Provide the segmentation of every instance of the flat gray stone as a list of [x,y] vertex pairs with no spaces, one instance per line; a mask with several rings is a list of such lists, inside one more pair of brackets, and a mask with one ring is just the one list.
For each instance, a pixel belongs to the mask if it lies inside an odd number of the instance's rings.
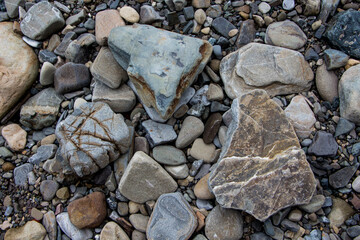
[[54,198],[56,193],[59,188],[59,184],[56,181],[52,180],[45,180],[41,182],[40,187],[40,193],[41,193],[44,200],[46,201],[50,201]]
[[147,132],[146,137],[148,140],[151,147],[157,146],[157,145],[169,143],[176,140],[177,136],[176,132],[174,131],[173,126],[166,124],[158,123],[152,120],[148,120],[143,122],[142,121],[142,125],[146,131]]
[[181,149],[186,147],[193,143],[195,140],[197,138],[203,133],[204,129],[204,123],[198,118],[192,116],[188,116],[184,120],[177,139],[175,144],[177,148]]
[[55,240],[57,235],[57,225],[56,218],[54,212],[50,210],[45,214],[43,216],[42,223],[46,230],[48,234],[50,240]]
[[168,193],[160,196],[154,208],[152,215],[151,215],[147,229],[147,239],[151,240],[164,239],[172,239],[185,240],[189,239],[195,230],[197,226],[197,220],[196,216],[194,212],[188,203],[180,193]]
[[175,147],[168,145],[163,145],[161,146],[157,146],[153,149],[153,153],[152,155],[155,160],[160,163],[166,165],[176,166],[182,164],[186,163],[187,161],[186,157],[183,151],[180,150]]
[[175,179],[184,179],[188,177],[189,175],[189,169],[187,165],[188,164],[180,164],[182,165],[174,166],[166,166],[164,167],[167,172]]
[[25,5],[25,1],[23,0],[5,0],[5,5],[7,13],[10,18],[14,18],[18,17],[19,13],[19,6],[24,7]]
[[27,174],[32,171],[33,167],[33,165],[29,163],[25,163],[25,164],[19,166],[14,169],[14,177],[15,185],[19,186],[23,186],[27,184],[28,181]]
[[62,212],[56,216],[56,220],[61,229],[67,236],[73,240],[80,240],[89,239],[93,237],[93,233],[91,229],[85,228],[87,229],[79,229],[74,226],[71,222],[69,216],[67,212]]
[[43,145],[38,148],[36,154],[35,154],[29,158],[29,162],[37,165],[41,163],[39,162],[42,162],[51,158],[54,157],[55,154],[58,148],[57,145],[53,144],[49,144],[47,145]]
[[[142,101],[149,107],[154,107],[163,119],[169,119],[174,112],[177,104],[183,93],[193,82],[196,77],[204,68],[212,52],[212,46],[206,41],[158,29],[151,26],[135,24],[131,26],[118,27],[111,30],[108,41],[109,47],[118,63],[127,71],[130,79],[134,84]],[[142,59],[150,59],[146,63]]]
[[311,200],[308,204],[301,205],[298,207],[308,213],[313,213],[318,211],[323,205],[325,201],[325,197],[322,195],[314,195]]
[[28,37],[35,40],[43,40],[49,37],[54,33],[58,32],[64,27],[65,23],[64,19],[60,11],[50,3],[43,1],[45,2],[40,2],[31,7],[21,22],[20,27],[23,34]]

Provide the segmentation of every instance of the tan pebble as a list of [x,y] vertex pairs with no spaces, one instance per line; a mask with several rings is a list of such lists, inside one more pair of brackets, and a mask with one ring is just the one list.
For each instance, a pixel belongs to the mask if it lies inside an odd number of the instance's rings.
[[249,14],[248,14],[244,12],[239,12],[239,15],[246,20],[249,19]]
[[13,170],[15,168],[14,164],[13,164],[9,162],[5,162],[4,164],[3,162],[2,169],[5,173],[6,172]]
[[233,37],[237,35],[238,33],[238,29],[233,29],[231,30],[230,30],[228,34],[230,36],[228,37]]
[[70,197],[70,193],[68,187],[63,187],[59,189],[58,189],[56,193],[56,195],[59,199],[64,200],[68,199]]
[[27,132],[20,127],[20,125],[16,124],[10,124],[4,127],[3,127],[1,132],[3,137],[4,137],[10,148],[15,151],[19,151],[25,148],[27,135]]
[[315,31],[321,26],[322,22],[323,21],[319,20],[315,22],[312,24],[312,29]]
[[197,184],[195,185],[194,189],[194,193],[197,198],[206,200],[213,199],[214,199],[214,195],[210,192],[208,185],[208,181],[210,174],[209,172],[208,174],[201,178]]
[[125,19],[127,21],[131,23],[135,23],[139,22],[140,17],[137,11],[133,8],[128,6],[125,6],[120,9],[120,13],[121,17]]
[[195,231],[197,232],[201,230],[205,225],[205,217],[200,211],[196,211],[196,216],[198,221],[198,225]]
[[347,69],[360,63],[360,61],[355,59],[349,59],[345,67],[345,69]]
[[41,143],[41,145],[53,144],[54,143],[56,139],[56,135],[54,134],[50,134],[52,135],[49,135],[42,139],[40,143]]
[[202,33],[207,35],[208,34],[210,33],[210,27],[208,27],[201,29],[201,31]]

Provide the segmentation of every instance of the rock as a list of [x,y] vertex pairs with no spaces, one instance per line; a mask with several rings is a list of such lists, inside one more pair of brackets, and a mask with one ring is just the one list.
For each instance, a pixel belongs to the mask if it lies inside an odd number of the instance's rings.
[[205,23],[207,15],[206,15],[205,11],[201,9],[197,9],[194,14],[194,19],[195,19],[197,23],[201,25]]
[[183,165],[173,166],[165,166],[165,170],[175,179],[184,179],[188,177],[189,175],[189,169],[187,165],[185,164],[181,164]]
[[195,214],[190,206],[184,198],[180,193],[168,193],[160,196],[155,206],[150,218],[146,233],[147,233],[147,239],[151,240],[162,239],[175,239],[184,240],[189,239],[195,230],[197,226],[197,219]]
[[220,66],[220,72],[225,88],[227,94],[232,100],[254,89],[263,88],[270,96],[283,95],[305,91],[310,89],[313,73],[308,64],[300,53],[292,50],[256,43],[251,43],[228,55],[222,59]]
[[66,164],[70,166],[73,171],[80,177],[92,174],[105,167],[111,162],[119,158],[120,155],[126,153],[130,146],[130,130],[125,123],[122,115],[114,113],[106,103],[95,102],[97,103],[84,103],[71,115],[57,125],[56,130],[56,135],[60,144],[60,152]]
[[323,0],[325,1],[321,1],[321,10],[319,15],[318,18],[320,20],[324,23],[326,23],[329,15],[333,16],[335,13],[338,5],[340,1],[338,0]]
[[294,7],[295,9],[295,1],[293,0],[284,0],[282,4],[283,9],[288,11],[293,9]]
[[325,201],[325,197],[322,195],[314,195],[311,200],[308,204],[301,205],[298,207],[308,213],[312,213],[316,212],[321,209]]
[[209,185],[219,204],[224,207],[244,210],[262,222],[281,209],[294,205],[305,204],[309,202],[315,190],[316,184],[314,176],[306,159],[305,153],[301,150],[295,133],[289,121],[280,107],[268,96],[264,90],[255,90],[233,101],[232,106],[232,121],[229,127],[227,141],[223,147],[217,167],[211,173],[209,180]]
[[208,88],[208,92],[207,90],[206,95],[207,100],[212,101],[222,101],[224,98],[224,94],[222,89],[220,85],[212,83],[211,82]]
[[211,144],[206,144],[203,140],[202,138],[199,138],[195,140],[192,146],[190,151],[190,155],[196,159],[200,160],[204,160],[205,163],[211,163],[216,160],[215,157],[215,152],[216,148],[214,144],[210,143]]
[[235,44],[239,48],[253,41],[255,38],[256,31],[255,26],[254,20],[250,19],[249,20],[243,21],[240,26],[239,31],[238,37]]
[[64,27],[65,23],[64,19],[61,13],[57,8],[53,6],[48,2],[39,2],[33,6],[29,9],[21,22],[20,27],[23,34],[31,39],[38,40],[43,40],[49,37],[54,33],[58,32]]
[[61,200],[65,200],[69,199],[70,195],[70,193],[68,187],[63,187],[59,189],[56,192],[56,197],[60,199]]
[[209,87],[209,85],[205,85],[199,89],[191,99],[189,103],[192,105],[200,104],[205,106],[209,106],[211,103],[207,98],[207,94]]
[[79,229],[74,226],[71,222],[69,216],[67,212],[63,212],[59,214],[56,217],[57,222],[61,229],[67,236],[73,240],[81,240],[88,239],[93,237],[93,233],[92,233],[91,229]]
[[125,26],[125,22],[124,21],[121,17],[119,11],[110,9],[112,10],[107,10],[98,12],[96,15],[95,22],[95,26],[96,40],[99,45],[104,46],[102,45],[107,45],[108,37],[110,33],[110,32],[113,28],[121,26]]
[[176,140],[175,144],[177,148],[182,149],[188,146],[193,143],[193,141],[197,138],[203,133],[204,129],[204,125],[202,121],[198,118],[192,116],[188,116],[184,120],[177,139]]
[[47,145],[43,145],[38,148],[36,154],[35,154],[29,158],[29,162],[33,164],[38,165],[42,162],[43,162],[51,158],[53,158],[58,148],[57,145],[53,144],[49,144]]
[[359,22],[360,24],[360,12],[356,11],[350,8],[349,10],[338,13],[330,22],[325,35],[333,45],[337,47],[342,51],[351,56],[356,58],[360,58],[360,49],[359,45],[360,37],[356,33],[360,31]]
[[20,122],[25,126],[33,129],[38,130],[51,126],[57,119],[61,101],[62,103],[63,97],[55,92],[54,88],[46,88],[34,96],[29,99],[22,107],[20,113]]
[[120,86],[122,82],[125,82],[128,78],[126,71],[117,63],[108,47],[102,47],[96,58],[94,62],[91,66],[91,73],[96,80],[100,81],[106,85],[110,88],[116,89]]
[[356,192],[360,192],[360,178],[358,175],[352,183],[352,187]]
[[54,198],[57,191],[59,187],[59,185],[56,181],[50,180],[45,180],[41,182],[40,187],[40,191],[44,200],[46,201],[50,201]]
[[85,103],[87,103],[87,101],[85,99],[81,98],[77,98],[74,103],[74,107],[73,105],[74,110],[79,109],[80,109],[80,106]]
[[73,41],[77,36],[75,32],[71,31],[67,33],[66,33],[63,39],[59,45],[58,45],[54,51],[54,53],[62,57],[65,57],[65,53],[68,47]]
[[[112,29],[109,38],[109,46],[115,58],[123,69],[127,71],[130,79],[134,85],[141,100],[148,107],[153,106],[163,119],[168,119],[174,112],[176,106],[185,90],[191,85],[195,78],[204,68],[212,52],[212,46],[206,41],[177,34],[145,25],[135,25]],[[150,63],[145,63],[142,59],[151,59]],[[184,49],[193,49],[190,51],[184,51]]]
[[291,21],[287,20],[280,22],[276,22],[269,25],[266,30],[265,42],[268,44],[295,50],[301,48],[305,45],[307,41],[307,37],[298,25]]
[[120,181],[119,186],[119,191],[127,198],[135,202],[139,203],[143,203],[150,200],[156,200],[160,195],[165,193],[174,192],[177,188],[177,184],[167,172],[154,160],[143,152],[138,151],[134,155],[131,160],[128,166],[125,170],[124,174]]
[[349,59],[349,56],[346,54],[340,51],[333,49],[326,49],[324,52],[324,58],[327,69],[327,70],[331,70],[336,69],[342,67],[346,65]]
[[315,15],[315,16],[319,14],[321,5],[321,1],[319,0],[306,0],[304,11],[304,15],[306,16]]
[[268,3],[264,2],[261,2],[258,7],[260,12],[264,14],[268,13],[271,9],[271,7]]
[[137,11],[133,8],[128,6],[125,6],[120,9],[120,16],[128,22],[132,23],[136,23],[139,22],[140,17]]
[[19,151],[24,149],[26,144],[27,138],[27,132],[20,127],[20,125],[16,124],[10,124],[2,128],[1,134],[4,138],[9,146],[13,151]]
[[36,54],[33,51],[21,38],[21,36],[13,32],[13,22],[2,22],[0,25],[0,46],[7,46],[0,53],[0,57],[2,60],[0,64],[0,83],[1,87],[0,92],[0,120],[9,111],[11,110],[18,101],[32,85],[36,79],[38,74],[38,62]]
[[284,219],[281,223],[281,227],[282,225],[285,229],[290,230],[290,231],[295,233],[299,231],[300,230],[300,226],[297,224],[293,222],[288,220],[289,219]]
[[325,65],[322,65],[317,68],[316,75],[316,86],[320,95],[321,96],[323,100],[331,102],[333,101],[335,97],[338,97],[338,79],[336,75],[333,71],[329,71],[327,70]]
[[360,154],[360,143],[357,143],[352,146],[351,154],[354,156],[359,156]]
[[76,14],[71,16],[66,19],[66,25],[70,25],[75,26],[82,22],[85,18],[86,17],[86,13],[84,9],[81,10],[81,11]]
[[300,210],[296,209],[293,210],[289,213],[288,218],[291,221],[296,222],[301,221],[302,217],[302,212]]
[[40,239],[44,239],[46,232],[45,228],[39,223],[35,221],[29,221],[23,226],[22,227],[9,229],[6,233],[4,237],[4,239],[8,240],[17,239],[36,240]]
[[209,144],[212,143],[217,134],[219,129],[222,122],[222,115],[219,113],[212,113],[214,114],[210,115],[205,124],[204,130],[205,128],[205,130],[203,134],[203,140],[205,144]]
[[93,90],[92,101],[95,102],[103,102],[107,103],[112,110],[117,113],[129,112],[135,107],[136,101],[136,97],[134,93],[128,85],[122,84],[119,88],[115,89],[110,88],[104,84],[100,82],[96,82]]
[[293,126],[298,137],[301,138],[305,138],[309,137],[313,129],[313,127],[316,121],[315,115],[309,106],[306,98],[300,95],[293,98],[290,103],[287,107],[284,112],[287,118],[289,119]]
[[148,226],[149,217],[141,214],[131,214],[129,218],[130,223],[132,224],[135,229],[141,232],[146,232],[147,224]]
[[343,168],[330,175],[329,176],[329,184],[334,188],[340,188],[344,187],[348,184],[350,180],[357,170],[359,166],[359,164],[355,164],[354,166],[351,166]]
[[161,144],[165,144],[173,141],[177,138],[177,134],[176,133],[171,125],[158,123],[152,120],[147,120],[143,122],[142,121],[142,125],[146,131],[147,132],[146,137],[147,138],[149,142],[151,147],[153,147]]
[[106,217],[107,213],[106,205],[105,196],[102,192],[94,192],[84,197],[73,201],[67,206],[69,218],[72,224],[76,227],[80,229],[85,228],[94,228],[99,226],[103,221]]
[[210,0],[192,0],[192,6],[196,8],[206,8],[210,7],[211,3]]
[[199,182],[195,185],[194,189],[194,193],[197,198],[200,199],[208,200],[210,199],[214,199],[214,197],[213,193],[211,193],[208,185],[208,181],[210,174],[209,172],[208,174],[207,174],[199,180]]
[[54,81],[54,76],[56,69],[52,63],[48,62],[44,62],[44,63],[42,66],[40,73],[40,78],[39,80],[41,85],[45,86],[52,85]]
[[4,3],[5,3],[6,11],[8,15],[10,18],[14,18],[18,17],[19,13],[19,6],[24,7],[25,5],[25,1],[23,0],[5,0]]
[[343,200],[339,198],[333,198],[333,205],[330,213],[328,216],[328,217],[330,221],[330,225],[333,226],[339,227],[350,217],[355,213],[351,206],[346,202]]
[[14,179],[15,185],[20,186],[24,186],[28,183],[27,174],[32,171],[33,167],[33,165],[29,163],[26,163],[19,166],[14,169]]
[[229,33],[232,29],[236,29],[236,27],[231,23],[229,21],[222,17],[217,17],[219,18],[214,19],[211,26],[215,29],[215,31],[222,35],[223,37],[228,38],[229,38],[228,32]]
[[[242,238],[243,232],[243,220],[242,216],[240,212],[232,209],[226,209],[219,206],[216,206],[209,214],[206,219],[205,229],[205,233],[206,237],[210,240],[224,239],[231,240],[237,240]],[[226,231],[223,230],[226,229]]]
[[151,24],[157,21],[165,20],[164,19],[164,18],[160,16],[158,12],[151,6],[147,5],[142,5],[140,9],[140,23],[147,24]]
[[130,240],[130,239],[125,232],[119,225],[114,222],[108,222],[103,228],[101,231],[100,236],[100,240],[120,240],[118,239],[125,240]]
[[185,154],[180,150],[175,147],[168,145],[164,145],[160,146],[157,146],[153,148],[152,155],[155,160],[161,164],[173,166],[177,166],[186,163],[187,161]]
[[36,208],[32,208],[31,211],[30,215],[36,220],[38,221],[42,220],[43,216],[43,213],[39,210]]
[[57,225],[56,218],[54,212],[50,210],[43,216],[42,223],[45,228],[50,240],[55,240],[57,235]]
[[336,127],[335,135],[334,136],[335,138],[343,134],[346,134],[353,130],[355,128],[355,124],[345,119],[340,117]]
[[315,136],[312,143],[309,147],[308,150],[308,154],[313,155],[326,157],[327,156],[335,156],[337,152],[338,146],[338,145],[335,140],[331,133],[329,133],[322,131],[318,131]]
[[360,235],[360,226],[358,225],[350,227],[347,230],[348,235],[351,237],[355,238]]
[[210,6],[206,11],[206,15],[209,17],[214,18],[220,17],[222,14],[223,13],[222,8],[220,5],[214,5]]
[[55,91],[60,94],[62,94],[77,91],[75,90],[80,90],[84,87],[88,87],[90,84],[90,74],[88,69],[85,65],[81,64],[75,64],[71,62],[69,62],[57,69],[55,73],[54,80]]
[[360,87],[360,80],[358,77],[360,73],[360,64],[352,67],[345,71],[340,80],[339,85],[340,110],[340,116],[358,125],[360,124],[360,102],[358,101],[359,97]]

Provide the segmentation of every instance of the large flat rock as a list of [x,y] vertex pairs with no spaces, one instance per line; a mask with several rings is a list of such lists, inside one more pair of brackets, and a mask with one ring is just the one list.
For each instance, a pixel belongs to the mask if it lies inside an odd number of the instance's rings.
[[224,207],[244,210],[259,220],[264,221],[273,214],[282,209],[290,206],[308,203],[313,195],[316,185],[314,176],[306,159],[305,153],[300,148],[294,129],[280,107],[268,96],[264,90],[256,90],[234,100],[232,106],[233,119],[227,132],[228,138],[223,148],[217,167],[210,173],[209,184],[219,204]]
[[22,41],[21,36],[13,32],[13,22],[2,22],[0,25],[0,45],[4,46],[0,52],[0,105],[0,119],[9,111],[31,86],[36,79],[38,72],[38,62],[36,54],[33,51],[26,43]]
[[127,71],[129,78],[134,84],[143,103],[149,107],[151,106],[155,108],[162,118],[166,119],[171,116],[184,91],[192,84],[196,76],[202,71],[210,57],[212,52],[212,46],[206,41],[158,29],[151,26],[135,24],[131,26],[118,27],[111,30],[108,41],[109,47],[120,66]]
[[223,58],[220,65],[220,74],[225,87],[225,91],[230,98],[234,99],[254,89],[263,89],[271,96],[291,94],[309,90],[313,79],[314,75],[309,65],[305,60],[302,54],[296,51],[279,47],[256,43],[250,43]]

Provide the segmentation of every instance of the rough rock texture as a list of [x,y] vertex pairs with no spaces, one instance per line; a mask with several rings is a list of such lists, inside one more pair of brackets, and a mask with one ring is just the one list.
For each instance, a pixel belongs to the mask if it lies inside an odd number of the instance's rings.
[[43,240],[46,235],[46,231],[44,227],[39,223],[35,221],[29,221],[23,226],[22,227],[9,229],[6,233],[4,239],[7,240],[16,240],[20,239],[33,240]]
[[167,239],[171,239],[186,240],[190,238],[192,234],[195,230],[197,226],[197,220],[196,216],[194,212],[190,206],[181,193],[168,193],[160,196],[155,206],[147,227],[147,238],[150,240]]
[[314,176],[306,159],[305,153],[301,150],[293,128],[280,107],[268,96],[264,90],[256,90],[244,95],[240,98],[234,100],[232,106],[233,120],[229,126],[227,142],[223,147],[218,165],[211,173],[209,184],[219,204],[224,207],[244,210],[258,219],[263,221],[279,210],[289,206],[308,203],[313,195],[316,185]]
[[[161,116],[162,118],[167,119],[172,115],[176,106],[180,99],[183,92],[191,85],[195,78],[204,68],[212,52],[212,46],[206,41],[181,35],[163,30],[157,29],[151,26],[135,24],[131,26],[119,27],[112,30],[109,36],[108,44],[115,58],[118,62],[127,72],[131,81],[133,82],[142,101],[148,106],[153,106]],[[152,59],[144,63],[143,59]]]
[[165,193],[174,192],[177,188],[177,184],[169,174],[154,160],[143,152],[139,151],[135,153],[126,169],[122,178],[119,184],[119,191],[128,199],[138,203],[143,203],[150,200],[155,200],[161,195]]
[[64,27],[65,23],[64,19],[60,11],[49,2],[40,2],[35,5],[31,7],[24,17],[24,18],[21,22],[20,27],[23,34],[28,37],[35,40],[41,40],[45,39],[60,30]]
[[105,167],[111,162],[119,158],[120,155],[126,153],[130,146],[130,131],[128,127],[125,123],[122,115],[114,113],[107,104],[98,102],[96,103],[84,103],[71,115],[57,125],[56,131],[56,135],[60,143],[60,151],[65,162],[69,164],[74,172],[81,177],[87,175],[92,174]]
[[339,83],[339,87],[340,109],[340,113],[341,117],[349,120],[356,124],[360,124],[360,79],[359,77],[360,73],[360,65],[356,65],[348,69],[342,76]]
[[34,82],[38,74],[38,62],[36,54],[33,51],[21,38],[21,36],[13,32],[13,22],[2,22],[0,25],[0,46],[7,46],[0,51],[0,104],[0,119],[12,108]]
[[250,43],[223,58],[220,65],[220,72],[225,88],[226,93],[230,98],[234,99],[254,89],[261,88],[267,91],[270,96],[290,94],[309,90],[311,86],[311,82],[314,76],[313,72],[301,53],[289,49],[256,43]]

